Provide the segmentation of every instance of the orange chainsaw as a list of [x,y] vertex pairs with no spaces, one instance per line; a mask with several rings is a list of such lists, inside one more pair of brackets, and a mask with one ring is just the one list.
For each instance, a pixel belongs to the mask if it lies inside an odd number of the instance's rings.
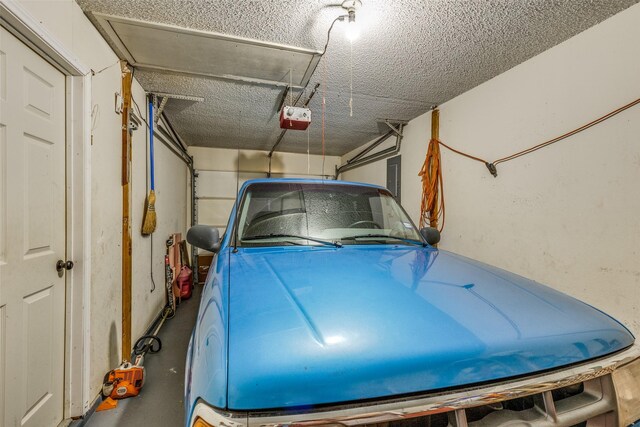
[[154,330],[150,335],[144,335],[136,341],[131,357],[134,363],[125,361],[117,368],[107,373],[104,378],[102,390],[102,393],[105,398],[109,397],[112,399],[122,399],[138,395],[144,384],[145,376],[145,369],[143,365],[145,355],[147,352],[156,353],[160,351],[162,347],[161,341],[157,335],[165,320],[171,316],[168,315],[174,313],[169,307],[165,307],[161,317]]
[[136,358],[135,364],[124,362],[117,368],[109,372],[105,376],[102,391],[103,396],[115,399],[122,399],[138,395],[144,383],[145,371],[144,366],[142,366],[143,356],[141,355]]

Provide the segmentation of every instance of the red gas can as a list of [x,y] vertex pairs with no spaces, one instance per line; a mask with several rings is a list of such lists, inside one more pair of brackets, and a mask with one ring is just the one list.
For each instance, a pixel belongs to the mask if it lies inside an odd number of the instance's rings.
[[179,289],[180,295],[180,299],[188,299],[192,296],[193,280],[193,273],[191,269],[187,265],[183,265],[177,278],[177,285]]

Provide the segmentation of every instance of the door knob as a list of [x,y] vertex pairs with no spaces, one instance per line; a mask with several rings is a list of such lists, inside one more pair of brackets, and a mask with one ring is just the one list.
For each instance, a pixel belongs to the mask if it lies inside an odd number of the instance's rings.
[[62,272],[64,270],[70,270],[73,268],[74,264],[72,261],[68,261],[58,260],[56,264],[56,269],[58,272]]

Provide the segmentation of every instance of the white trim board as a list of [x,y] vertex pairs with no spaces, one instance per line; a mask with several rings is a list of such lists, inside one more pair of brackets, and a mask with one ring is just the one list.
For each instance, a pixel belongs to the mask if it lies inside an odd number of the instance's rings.
[[16,0],[0,0],[0,23],[10,32],[46,59],[67,76],[80,76],[87,75],[92,71],[79,60],[63,45],[54,37]]

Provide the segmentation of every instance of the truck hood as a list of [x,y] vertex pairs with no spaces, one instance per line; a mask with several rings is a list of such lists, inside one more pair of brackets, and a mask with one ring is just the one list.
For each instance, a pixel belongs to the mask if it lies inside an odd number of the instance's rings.
[[615,320],[590,306],[555,290],[499,269],[448,252],[414,246],[377,245],[354,245],[340,248],[316,247],[240,248],[238,253],[231,254],[229,325],[228,409],[251,410],[298,407],[401,395],[444,389],[519,376],[561,367],[606,355],[630,346],[635,338]]

